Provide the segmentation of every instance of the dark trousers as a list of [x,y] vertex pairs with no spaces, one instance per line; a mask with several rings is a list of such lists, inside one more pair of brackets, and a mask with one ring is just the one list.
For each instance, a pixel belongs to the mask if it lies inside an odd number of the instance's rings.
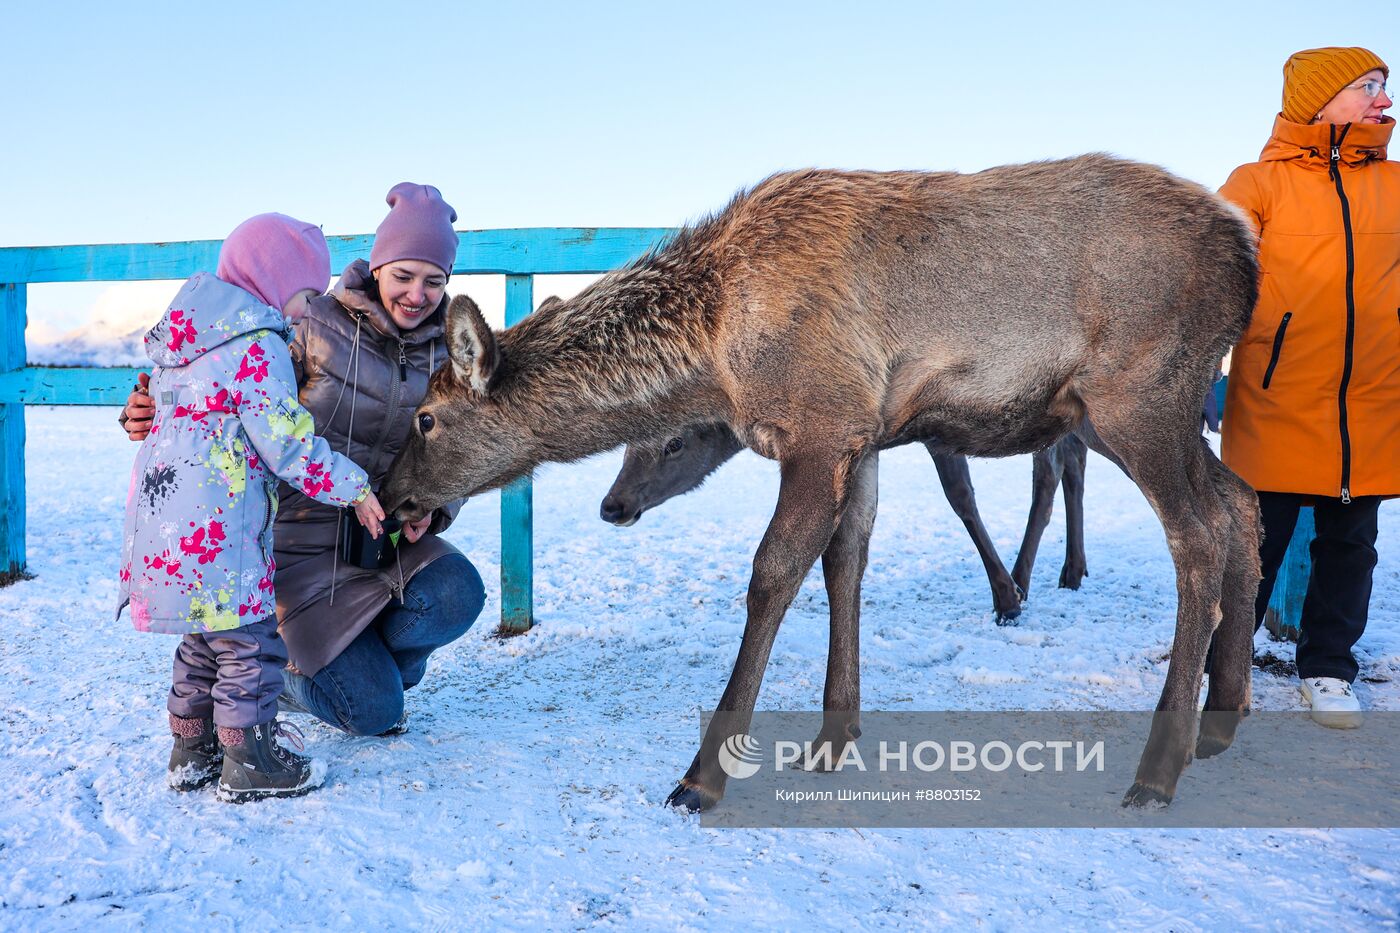
[[236,629],[185,635],[176,649],[171,689],[167,703],[168,711],[181,718],[203,718],[211,716],[216,726],[242,729],[271,722],[276,716],[278,698],[283,688],[282,672],[288,657],[285,645],[277,631],[277,619],[270,617]]
[[1372,574],[1377,561],[1378,512],[1381,496],[1355,497],[1346,505],[1339,498],[1311,497],[1288,493],[1260,492],[1258,496],[1265,535],[1261,548],[1262,579],[1256,601],[1256,630],[1262,624],[1278,573],[1294,531],[1300,507],[1306,497],[1313,500],[1316,537],[1311,546],[1311,570],[1302,611],[1296,659],[1300,678],[1331,677],[1353,682],[1359,669],[1351,650],[1365,630],[1372,587]]

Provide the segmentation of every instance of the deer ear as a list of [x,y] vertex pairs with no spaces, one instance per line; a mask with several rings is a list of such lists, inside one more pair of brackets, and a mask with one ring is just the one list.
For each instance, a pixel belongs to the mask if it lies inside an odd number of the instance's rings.
[[453,298],[447,313],[447,346],[454,375],[458,381],[469,385],[480,394],[487,395],[500,371],[500,352],[494,335],[476,303],[467,294],[459,294]]

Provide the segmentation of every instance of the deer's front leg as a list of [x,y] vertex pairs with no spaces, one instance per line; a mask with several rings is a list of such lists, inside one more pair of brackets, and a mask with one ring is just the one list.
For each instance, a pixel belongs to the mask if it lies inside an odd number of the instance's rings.
[[748,593],[748,618],[735,666],[698,752],[684,778],[667,799],[668,804],[694,811],[709,809],[723,796],[726,776],[719,763],[719,751],[727,737],[747,731],[772,646],[783,617],[809,569],[828,546],[836,527],[839,508],[838,481],[843,494],[850,480],[839,475],[852,468],[838,458],[795,455],[782,463],[780,492],[775,513],[754,558],[754,566]]

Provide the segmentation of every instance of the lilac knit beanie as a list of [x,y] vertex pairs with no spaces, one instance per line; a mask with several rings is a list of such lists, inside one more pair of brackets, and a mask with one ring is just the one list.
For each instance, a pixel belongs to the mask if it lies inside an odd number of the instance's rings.
[[330,259],[326,240],[320,228],[279,213],[267,213],[255,216],[240,224],[225,240],[220,251],[216,274],[219,279],[248,291],[265,303],[280,311],[297,292],[308,288],[323,293],[330,281]]
[[427,261],[450,275],[454,263],[458,244],[458,237],[451,225],[458,219],[455,210],[443,200],[440,191],[432,186],[405,182],[395,185],[385,199],[392,209],[377,229],[369,261],[370,269],[374,270],[389,262],[405,259]]

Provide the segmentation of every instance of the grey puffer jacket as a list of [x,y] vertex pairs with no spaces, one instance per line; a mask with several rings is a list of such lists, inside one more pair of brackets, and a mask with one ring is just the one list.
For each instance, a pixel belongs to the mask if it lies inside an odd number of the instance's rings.
[[[290,344],[300,403],[312,413],[318,433],[366,470],[375,489],[381,485],[406,436],[433,369],[447,359],[443,338],[447,299],[416,328],[402,332],[372,293],[372,280],[367,263],[360,259],[347,267],[332,293],[312,301]],[[457,550],[436,536],[449,525],[461,503],[438,509],[427,534],[411,545],[403,539],[397,563],[384,570],[365,570],[337,560],[338,521],[345,521],[342,511],[324,506],[284,485],[274,535],[276,563],[275,589],[280,630],[295,668],[312,677],[355,639],[425,565]]]
[[283,314],[242,289],[202,272],[186,282],[159,323],[146,336],[146,349],[156,365],[149,388],[156,407],[152,427],[135,459],[127,505],[118,611],[129,602],[135,628],[178,634],[227,630],[263,620],[272,613],[273,564],[269,531],[278,506],[274,483],[281,476],[283,490],[332,513],[361,496],[368,487],[365,473],[314,433],[312,416],[297,402]]

